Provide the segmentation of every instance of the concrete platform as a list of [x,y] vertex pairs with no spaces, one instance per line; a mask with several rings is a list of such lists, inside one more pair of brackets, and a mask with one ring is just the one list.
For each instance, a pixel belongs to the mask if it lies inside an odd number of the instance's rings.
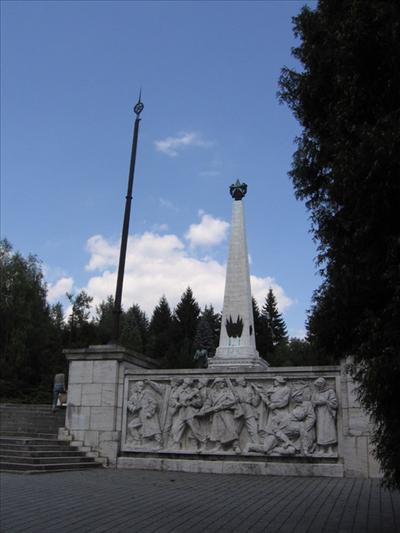
[[340,533],[395,533],[400,531],[400,493],[383,490],[378,480],[364,479],[252,476],[240,475],[236,476],[124,470],[97,469],[76,472],[45,474],[36,476],[1,474],[1,533],[55,533],[99,533],[103,532],[178,533],[251,532]]
[[157,470],[162,471],[219,474],[236,474],[272,476],[329,477],[344,477],[343,462],[337,462],[323,463],[315,461],[304,462],[300,460],[291,461],[286,458],[271,458],[267,460],[257,457],[241,457],[233,461],[231,456],[225,457],[214,456],[209,458],[191,457],[184,458],[176,454],[171,454],[171,457],[159,455],[142,454],[126,454],[117,458],[117,468],[130,468],[144,470]]

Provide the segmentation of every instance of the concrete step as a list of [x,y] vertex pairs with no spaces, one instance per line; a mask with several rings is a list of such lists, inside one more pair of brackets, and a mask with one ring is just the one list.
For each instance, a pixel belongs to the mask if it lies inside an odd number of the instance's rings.
[[32,437],[12,436],[7,436],[5,437],[0,437],[0,445],[4,444],[23,445],[35,446],[46,445],[54,445],[55,444],[68,447],[70,443],[62,441],[58,441],[57,439],[48,439]]
[[[76,450],[62,449],[51,449],[39,451],[35,450],[25,450],[6,448],[0,448],[0,456],[12,456],[24,458],[25,457],[32,457],[36,458],[47,457],[85,457],[85,453]],[[98,452],[89,452],[93,454]]]
[[51,451],[69,450],[71,449],[76,451],[75,447],[70,449],[67,443],[60,443],[64,448],[60,448],[57,443],[52,444],[44,445],[27,445],[23,444],[19,445],[7,444],[0,445],[0,450],[8,449],[12,449],[18,452],[18,451],[35,452],[39,452],[44,451],[42,452]]
[[91,468],[97,468],[102,467],[101,463],[94,461],[85,461],[87,462],[71,463],[67,463],[63,462],[42,464],[28,463],[8,462],[0,463],[0,472],[17,472],[32,473],[56,471],[77,470]]
[[11,463],[16,462],[19,464],[54,464],[65,463],[63,464],[72,463],[79,463],[94,462],[94,458],[88,458],[85,456],[78,456],[66,457],[62,456],[50,457],[22,457],[8,456],[1,454],[0,457],[0,465],[4,463]]
[[15,437],[38,438],[48,440],[57,440],[57,433],[51,433],[41,432],[37,433],[31,432],[20,432],[10,431],[12,430],[6,431],[0,430],[0,438]]

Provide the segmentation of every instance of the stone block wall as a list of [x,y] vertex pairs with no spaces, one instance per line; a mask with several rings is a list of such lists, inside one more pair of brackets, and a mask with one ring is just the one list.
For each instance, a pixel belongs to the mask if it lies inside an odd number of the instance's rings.
[[[219,462],[196,459],[197,450],[184,449],[185,457],[179,458],[179,450],[164,450],[178,455],[170,460],[159,451],[149,450],[149,457],[143,457],[144,450],[135,455],[135,447],[127,442],[127,425],[132,418],[128,413],[127,405],[132,384],[140,380],[152,381],[164,388],[175,377],[199,379],[208,379],[210,383],[218,377],[234,380],[241,375],[251,382],[261,385],[264,379],[265,386],[278,375],[283,376],[290,383],[304,381],[312,383],[317,377],[324,377],[335,390],[338,402],[337,415],[337,447],[334,456],[324,462],[316,458],[298,457],[302,464],[293,462],[296,458],[290,458],[287,465],[280,456],[280,463],[260,453],[258,458],[253,454],[246,458],[247,466],[236,457],[233,470],[239,472],[261,472],[271,475],[283,475],[290,470],[290,475],[307,475],[311,471],[316,475],[343,475],[349,477],[380,477],[379,466],[371,454],[370,422],[358,403],[354,382],[346,370],[346,365],[323,367],[284,367],[270,368],[266,371],[251,370],[247,372],[230,370],[157,370],[157,362],[116,346],[94,346],[84,350],[67,350],[65,354],[69,362],[68,404],[66,418],[66,427],[72,439],[97,452],[111,463],[124,467],[183,469],[190,471],[207,471],[214,464],[212,471],[217,471]],[[222,462],[231,464],[228,456]],[[118,458],[122,451],[123,457]],[[249,459],[254,460],[250,465]]]
[[347,477],[357,477],[374,478],[382,476],[378,463],[374,457],[372,452],[371,433],[371,423],[369,418],[362,409],[357,398],[357,388],[348,371],[348,364],[352,361],[348,359],[342,363],[340,380],[342,404],[342,423],[343,427],[342,446],[341,454],[343,458],[345,472]]
[[69,362],[68,393],[68,400],[65,427],[74,441],[80,441],[83,446],[90,447],[108,459],[111,463],[115,463],[120,448],[123,389],[125,370],[140,370],[157,367],[157,363],[149,358],[134,353],[118,346],[92,346],[86,349],[78,350],[66,350],[65,354]]

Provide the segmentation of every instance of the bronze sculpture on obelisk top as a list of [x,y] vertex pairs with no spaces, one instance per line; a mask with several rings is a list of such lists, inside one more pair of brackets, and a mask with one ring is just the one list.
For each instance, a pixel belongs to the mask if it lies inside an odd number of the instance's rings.
[[213,358],[209,360],[209,368],[251,368],[263,370],[269,365],[260,357],[256,348],[251,290],[243,204],[242,200],[247,191],[247,184],[238,181],[230,186],[230,193],[233,199],[231,229],[228,262],[227,266],[225,288],[220,337],[219,345]]

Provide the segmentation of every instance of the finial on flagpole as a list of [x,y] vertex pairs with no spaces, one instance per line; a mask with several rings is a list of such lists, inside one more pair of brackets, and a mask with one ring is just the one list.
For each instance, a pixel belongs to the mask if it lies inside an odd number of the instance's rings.
[[140,87],[139,97],[137,102],[134,108],[134,111],[137,116],[138,118],[140,114],[143,111],[144,107],[143,103],[141,101],[141,91],[142,89]]

